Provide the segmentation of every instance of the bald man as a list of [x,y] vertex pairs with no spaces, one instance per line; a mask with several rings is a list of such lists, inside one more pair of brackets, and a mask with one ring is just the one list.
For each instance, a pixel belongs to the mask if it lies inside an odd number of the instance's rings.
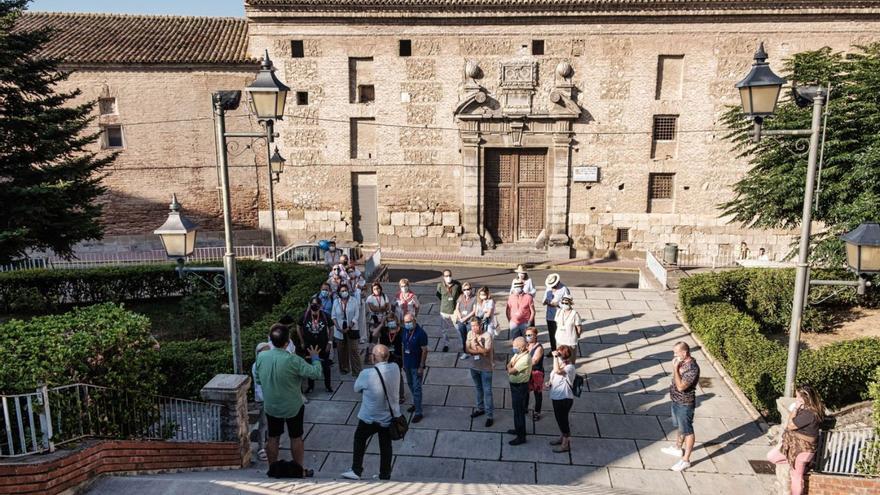
[[385,345],[378,344],[373,347],[372,354],[374,368],[365,370],[359,374],[354,384],[354,391],[362,394],[362,402],[357,416],[359,420],[354,439],[354,450],[351,470],[341,474],[343,478],[357,480],[363,475],[363,460],[368,440],[378,432],[380,455],[380,467],[379,478],[385,480],[390,479],[392,458],[392,443],[389,427],[394,417],[400,416],[399,403],[400,370],[397,364],[388,362],[390,351]]
[[507,370],[509,377],[515,428],[507,432],[516,436],[508,443],[514,446],[526,443],[526,422],[525,418],[528,406],[528,385],[531,375],[531,359],[527,350],[526,340],[522,337],[518,337],[513,340],[512,347],[512,355],[507,365]]

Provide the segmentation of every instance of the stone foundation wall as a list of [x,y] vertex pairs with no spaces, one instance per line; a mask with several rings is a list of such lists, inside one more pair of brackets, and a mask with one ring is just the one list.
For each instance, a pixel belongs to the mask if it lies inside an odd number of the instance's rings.
[[880,479],[874,479],[858,477],[851,477],[810,473],[807,477],[807,490],[804,492],[808,495],[875,495],[880,493]]

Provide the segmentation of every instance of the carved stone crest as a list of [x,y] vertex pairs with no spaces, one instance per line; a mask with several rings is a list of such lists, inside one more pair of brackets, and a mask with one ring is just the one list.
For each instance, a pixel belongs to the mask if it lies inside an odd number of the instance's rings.
[[532,100],[537,83],[538,70],[536,62],[531,61],[502,62],[500,87],[502,94],[502,110],[505,114],[516,115],[526,115],[532,113]]

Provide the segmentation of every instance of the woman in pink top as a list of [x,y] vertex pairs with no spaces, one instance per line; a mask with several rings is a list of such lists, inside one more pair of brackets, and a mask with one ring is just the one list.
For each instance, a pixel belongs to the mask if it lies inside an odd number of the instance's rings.
[[417,319],[420,308],[420,303],[417,296],[410,290],[410,284],[408,279],[404,278],[400,280],[399,285],[400,290],[397,294],[395,299],[396,311],[399,320],[402,321],[407,314],[410,314]]

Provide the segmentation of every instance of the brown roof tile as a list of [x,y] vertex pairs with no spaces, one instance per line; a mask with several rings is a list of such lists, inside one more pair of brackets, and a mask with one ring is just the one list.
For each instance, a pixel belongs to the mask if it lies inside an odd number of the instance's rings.
[[67,63],[82,64],[250,64],[258,62],[249,57],[247,52],[248,28],[246,18],[159,16],[108,14],[64,13],[33,13],[27,12],[16,21],[14,30],[32,30],[47,27],[57,31],[41,54],[45,56],[63,58]]

